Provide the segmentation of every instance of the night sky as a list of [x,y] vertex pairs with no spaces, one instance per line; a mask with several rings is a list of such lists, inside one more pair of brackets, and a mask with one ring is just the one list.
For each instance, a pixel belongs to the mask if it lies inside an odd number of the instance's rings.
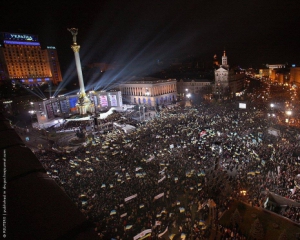
[[49,45],[56,46],[62,68],[63,75],[67,74],[74,61],[73,51],[69,48],[72,43],[72,37],[67,28],[79,28],[77,41],[81,48],[80,53],[82,65],[92,62],[123,63],[146,67],[159,59],[176,58],[183,59],[189,56],[210,61],[216,53],[220,62],[223,49],[227,52],[229,64],[244,67],[258,66],[262,64],[287,63],[300,63],[300,17],[300,0],[273,1],[257,0],[237,0],[225,1],[213,0],[209,1],[181,0],[123,1],[125,0],[92,1],[88,0],[82,1],[42,1],[38,3],[27,1],[17,1],[11,0],[1,2],[0,32],[26,33],[38,35],[43,48]]

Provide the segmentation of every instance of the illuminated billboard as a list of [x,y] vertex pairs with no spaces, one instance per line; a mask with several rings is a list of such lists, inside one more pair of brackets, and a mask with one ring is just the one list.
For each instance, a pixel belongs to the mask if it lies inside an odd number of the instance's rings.
[[62,113],[69,113],[69,107],[67,101],[68,100],[63,99],[65,100],[61,100],[60,103]]
[[59,109],[58,101],[57,103],[56,101],[52,103],[52,106],[54,114],[55,116],[55,114],[60,112],[60,107]]
[[100,100],[100,103],[102,107],[107,107],[108,105],[108,100],[106,95],[101,95],[99,96]]
[[3,35],[4,40],[22,41],[33,42],[37,42],[38,40],[38,36],[36,35],[28,34],[12,33],[4,33]]
[[118,105],[117,100],[117,96],[115,95],[110,95],[111,106],[113,107],[117,107]]
[[70,99],[69,97],[69,102],[70,110],[72,111],[76,111],[76,105],[78,101],[78,97],[71,97]]
[[51,102],[50,104],[49,102],[46,106],[47,113],[48,117],[48,119],[53,119],[54,118],[54,114],[52,106]]

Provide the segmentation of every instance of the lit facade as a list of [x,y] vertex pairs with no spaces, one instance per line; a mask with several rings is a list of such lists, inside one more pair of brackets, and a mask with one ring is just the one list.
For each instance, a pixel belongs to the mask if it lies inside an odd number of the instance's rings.
[[297,85],[300,89],[300,67],[291,67],[290,70],[290,83]]
[[56,84],[62,81],[62,78],[56,50],[53,46],[48,49],[42,49],[37,35],[7,33],[1,33],[0,60],[0,80],[19,80],[25,84],[39,84],[43,82],[48,82],[50,81]]
[[244,90],[245,73],[241,73],[237,72],[232,69],[229,69],[229,66],[227,61],[227,57],[225,51],[224,52],[222,58],[222,65],[220,65],[218,69],[215,70],[214,74],[215,79],[215,83],[213,87],[213,94],[219,96],[219,98],[224,95],[229,95],[233,96],[239,93]]
[[119,85],[119,88],[122,93],[123,98],[127,103],[136,104],[141,104],[151,106],[153,106],[165,104],[169,104],[176,100],[177,94],[177,90],[176,79],[170,79],[164,80],[153,78],[133,78],[128,81]]
[[266,65],[270,70],[282,68],[285,68],[287,66],[284,64],[266,64]]
[[259,69],[259,76],[260,78],[265,77],[269,77],[271,75],[272,71],[271,69],[265,68],[263,69]]
[[57,52],[55,47],[51,46],[47,46],[47,49],[45,50],[47,53],[48,60],[48,64],[49,64],[52,75],[52,81],[54,85],[58,85],[62,80],[62,78],[60,66],[58,59],[58,57]]
[[205,79],[180,79],[177,83],[177,90],[178,94],[182,95],[188,93],[186,92],[193,94],[199,94],[204,90],[210,90],[211,84],[212,86],[212,81]]

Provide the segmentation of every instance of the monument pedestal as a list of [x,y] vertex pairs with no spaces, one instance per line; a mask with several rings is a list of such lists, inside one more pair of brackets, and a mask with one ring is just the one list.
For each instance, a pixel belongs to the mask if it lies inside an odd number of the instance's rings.
[[86,93],[81,93],[79,97],[78,102],[76,106],[77,106],[78,113],[82,115],[86,114],[87,112],[94,113],[94,106],[92,102],[90,100],[85,94]]

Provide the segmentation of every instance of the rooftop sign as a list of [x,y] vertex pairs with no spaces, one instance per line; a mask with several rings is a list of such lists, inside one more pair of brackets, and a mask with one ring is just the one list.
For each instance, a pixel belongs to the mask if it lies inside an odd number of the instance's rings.
[[10,33],[5,33],[3,34],[4,40],[11,40],[20,41],[33,42],[37,42],[38,40],[38,36],[36,35],[26,34]]

